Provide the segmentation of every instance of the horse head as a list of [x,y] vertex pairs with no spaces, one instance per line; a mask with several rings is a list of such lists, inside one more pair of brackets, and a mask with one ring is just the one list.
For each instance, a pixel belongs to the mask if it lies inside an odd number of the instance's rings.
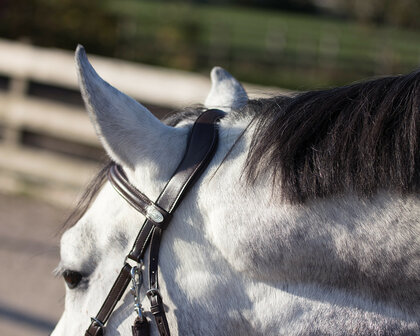
[[[419,249],[419,162],[418,145],[420,81],[418,72],[385,82],[375,81],[343,88],[261,100],[250,100],[241,84],[221,67],[214,68],[211,74],[212,86],[204,106],[188,109],[160,121],[145,107],[101,79],[90,64],[82,47],[77,47],[76,58],[81,92],[96,133],[111,160],[122,167],[129,182],[151,200],[156,200],[182,160],[195,119],[206,109],[218,108],[227,114],[219,123],[219,145],[208,166],[181,203],[164,233],[159,254],[160,292],[163,298],[170,331],[174,335],[410,335],[420,332]],[[56,273],[62,274],[67,284],[64,312],[52,335],[82,335],[101,306],[121,268],[145,217],[131,206],[102,178],[88,210],[63,235],[61,241],[61,260]],[[135,315],[132,296],[127,290],[106,324],[106,335],[129,335]],[[384,86],[393,91],[392,106],[378,112],[369,96],[371,106],[366,106],[363,93],[379,95]],[[153,318],[146,296],[147,286],[142,286],[139,295],[146,319]],[[397,151],[406,161],[408,169],[391,162]],[[405,97],[405,116],[396,117],[403,101],[399,97]],[[349,112],[359,98],[363,111]],[[151,323],[151,335],[158,335],[158,329]],[[365,162],[369,153],[375,156],[372,163]],[[388,130],[393,125],[397,131]]]

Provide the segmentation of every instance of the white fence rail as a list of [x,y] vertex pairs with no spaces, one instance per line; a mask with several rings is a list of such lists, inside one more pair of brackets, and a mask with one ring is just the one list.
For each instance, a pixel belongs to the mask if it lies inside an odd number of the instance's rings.
[[[5,90],[0,92],[0,124],[2,131],[2,139],[0,143],[0,191],[17,193],[33,194],[64,206],[69,206],[74,203],[76,196],[98,168],[98,163],[29,146],[22,141],[25,132],[30,132],[77,144],[82,146],[99,147],[95,134],[82,107],[54,100],[28,95],[29,83],[35,83],[72,90],[78,90],[77,78],[74,64],[73,53],[61,50],[41,48],[16,42],[0,40],[0,75],[8,84]],[[96,56],[91,56],[91,61],[103,78],[134,98],[144,103],[175,109],[204,101],[210,86],[209,78],[201,75],[138,64]],[[281,93],[279,89],[246,85],[247,90],[253,95]]]

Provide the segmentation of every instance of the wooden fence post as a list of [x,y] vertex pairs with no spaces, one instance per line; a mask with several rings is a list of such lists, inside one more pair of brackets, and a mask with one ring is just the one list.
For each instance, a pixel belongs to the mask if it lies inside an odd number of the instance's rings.
[[7,146],[15,147],[19,146],[21,141],[22,127],[20,120],[22,120],[22,116],[16,114],[26,113],[26,111],[15,111],[12,107],[17,102],[24,100],[27,93],[29,84],[28,79],[24,77],[20,77],[16,76],[10,78],[9,86],[6,103],[11,107],[7,110],[12,112],[7,116],[8,124],[4,131],[4,141]]

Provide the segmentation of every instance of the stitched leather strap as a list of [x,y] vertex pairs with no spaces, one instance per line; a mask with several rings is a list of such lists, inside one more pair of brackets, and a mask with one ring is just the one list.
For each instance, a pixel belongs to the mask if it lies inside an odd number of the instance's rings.
[[[145,195],[132,185],[129,183],[127,178],[121,167],[118,165],[112,165],[109,170],[108,177],[117,192],[132,206],[146,217],[154,225],[165,229],[171,218],[171,214],[170,214],[159,206],[153,202]],[[158,212],[161,216],[163,218],[162,222],[158,222],[153,217],[153,212]]]
[[150,310],[154,316],[157,327],[161,336],[163,335],[168,336],[169,334],[169,328],[167,320],[161,295],[160,296],[158,281],[158,263],[159,251],[162,235],[162,230],[159,228],[154,228],[152,235],[150,244],[149,265],[149,290],[147,293],[150,303]]
[[169,327],[164,309],[164,307],[161,295],[159,293],[152,290],[148,292],[148,297],[150,301],[150,308],[151,312],[154,316],[155,320],[160,336],[170,336],[170,332]]
[[[190,133],[187,148],[184,156],[171,179],[167,183],[157,200],[155,204],[158,208],[165,210],[168,214],[173,214],[188,189],[206,166],[212,157],[217,146],[218,134],[218,130],[215,123],[226,114],[220,110],[212,109],[205,112],[198,117]],[[142,259],[150,237],[153,224],[150,220],[146,220],[136,239],[133,247],[128,256],[131,259],[138,262]],[[165,221],[171,220],[169,216]]]
[[131,279],[130,273],[131,267],[129,264],[125,263],[105,300],[96,317],[91,323],[84,336],[102,336],[104,333],[104,325],[110,316],[116,305],[122,296],[129,283]]
[[[162,298],[158,290],[158,260],[160,244],[163,231],[169,223],[173,213],[188,190],[209,163],[216,149],[218,137],[216,122],[226,114],[222,111],[214,109],[205,111],[202,115],[198,117],[190,133],[187,148],[183,158],[173,176],[168,182],[155,203],[129,183],[121,167],[114,165],[109,169],[109,180],[117,191],[127,202],[144,215],[146,219],[141,228],[132,249],[127,257],[138,262],[143,258],[150,240],[149,281],[150,289],[147,294],[151,304],[151,311],[154,316],[160,335],[169,336],[170,332],[164,309]],[[87,330],[84,336],[101,336],[105,333],[104,326],[129,283],[131,266],[126,262],[100,310]]]

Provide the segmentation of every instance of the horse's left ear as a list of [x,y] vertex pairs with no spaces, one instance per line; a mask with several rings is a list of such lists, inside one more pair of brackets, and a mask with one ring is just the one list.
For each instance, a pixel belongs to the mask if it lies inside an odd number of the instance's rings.
[[206,99],[205,104],[206,108],[217,108],[227,112],[240,109],[248,103],[248,96],[242,85],[230,74],[227,71],[220,67],[214,67],[211,72],[212,87]]
[[100,140],[111,159],[124,166],[134,170],[138,166],[145,162],[154,167],[167,167],[161,163],[166,157],[172,157],[178,153],[184,144],[186,137],[186,130],[170,127],[164,124],[153,115],[147,108],[104,81],[96,72],[89,62],[83,47],[79,45],[76,51],[76,60],[80,87],[91,121]]

